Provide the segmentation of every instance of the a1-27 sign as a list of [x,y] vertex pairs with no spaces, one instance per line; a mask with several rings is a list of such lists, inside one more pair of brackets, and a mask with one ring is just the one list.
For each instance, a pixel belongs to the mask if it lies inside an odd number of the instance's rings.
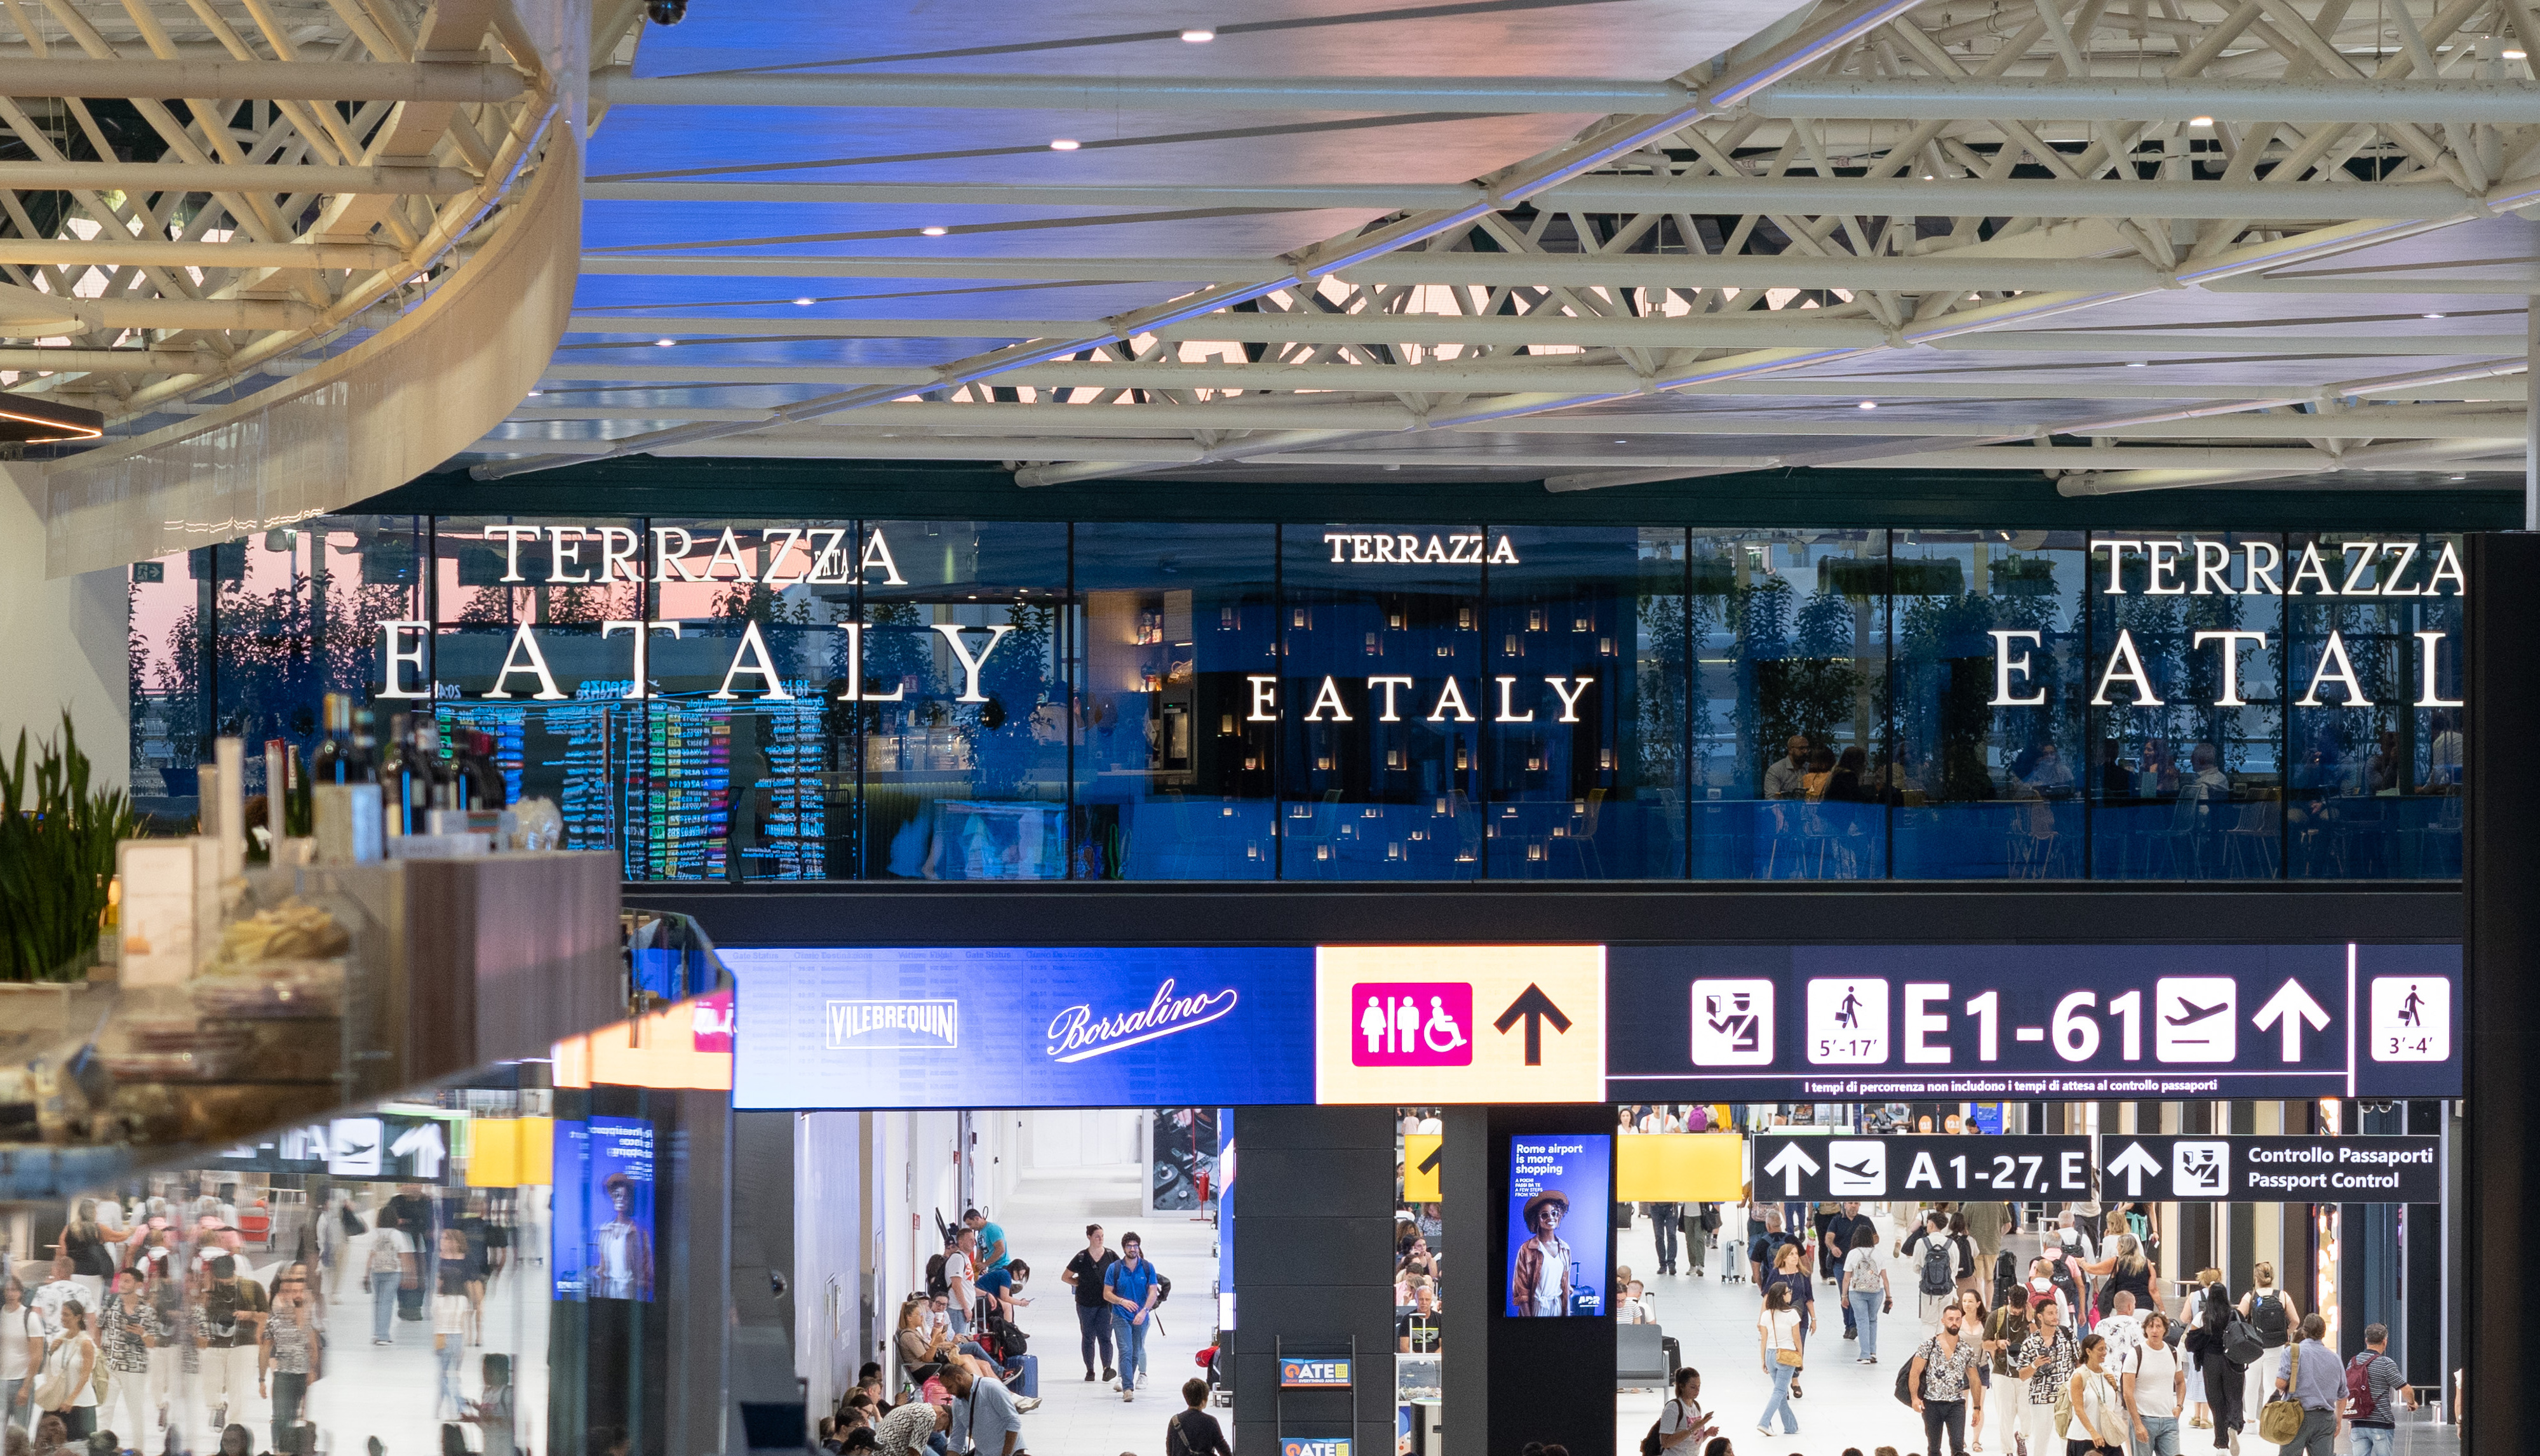
[[1753,1140],[1752,1187],[1757,1200],[1887,1200],[1891,1199],[2085,1201],[2091,1197],[2092,1141],[2088,1135],[1798,1137],[1763,1135]]

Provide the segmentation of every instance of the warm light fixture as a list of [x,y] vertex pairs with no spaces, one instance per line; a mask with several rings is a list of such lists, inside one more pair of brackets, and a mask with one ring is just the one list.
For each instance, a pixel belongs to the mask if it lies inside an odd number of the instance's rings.
[[1217,37],[1214,30],[1205,28],[1193,28],[1180,31],[1180,40],[1191,43],[1205,43]]
[[1082,144],[1078,141],[1073,139],[1061,138],[1052,140],[1049,144],[1050,150],[1065,152],[1078,150]]
[[527,397],[532,398],[541,397],[542,391],[534,389],[528,391]]
[[2210,127],[2216,123],[2211,115],[2201,115],[2190,118],[2189,124],[2193,126]]
[[1864,410],[1873,410],[1878,407],[1875,401],[1869,400],[1859,401],[1859,403],[1857,407]]
[[2138,361],[2128,361],[2124,367],[2132,369],[2148,368],[2148,361],[2136,360]]
[[927,226],[920,230],[922,236],[933,238],[946,236],[949,230],[942,226]]
[[2506,49],[2502,52],[2502,58],[2509,60],[2520,60],[2526,58],[2527,52],[2522,49]]

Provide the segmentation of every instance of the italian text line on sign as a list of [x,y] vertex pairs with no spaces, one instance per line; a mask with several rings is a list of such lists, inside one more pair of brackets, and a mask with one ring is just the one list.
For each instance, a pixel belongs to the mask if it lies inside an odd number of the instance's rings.
[[1323,946],[1316,951],[1316,1100],[1321,1103],[1395,1105],[1602,1101],[1605,1057],[1604,953],[1602,946]]

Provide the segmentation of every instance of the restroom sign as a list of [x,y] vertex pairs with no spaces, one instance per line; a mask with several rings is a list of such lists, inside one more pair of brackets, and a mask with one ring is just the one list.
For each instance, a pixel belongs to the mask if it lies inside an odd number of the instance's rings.
[[1328,1104],[1421,1105],[1518,1102],[1591,1102],[1604,1100],[1604,947],[1588,946],[1323,946],[1316,951],[1316,1101]]

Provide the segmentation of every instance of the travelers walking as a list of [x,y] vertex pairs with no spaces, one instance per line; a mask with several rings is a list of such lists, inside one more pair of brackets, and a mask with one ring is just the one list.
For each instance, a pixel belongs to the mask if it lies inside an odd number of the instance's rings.
[[1763,1369],[1772,1382],[1772,1393],[1756,1424],[1760,1435],[1774,1435],[1771,1424],[1777,1411],[1787,1426],[1783,1434],[1798,1435],[1799,1426],[1790,1403],[1794,1383],[1804,1359],[1800,1316],[1794,1307],[1789,1283],[1775,1283],[1767,1289],[1758,1325]]
[[1948,1233],[1948,1214],[1933,1209],[1900,1246],[1901,1256],[1916,1260],[1919,1318],[1925,1325],[1937,1327],[1942,1310],[1951,1305],[1957,1289],[1960,1260],[1957,1246]]
[[1205,1380],[1194,1377],[1181,1386],[1187,1409],[1168,1420],[1165,1442],[1166,1456],[1234,1456],[1218,1421],[1204,1410],[1210,1389]]
[[2348,1365],[2344,1378],[2353,1456],[2393,1456],[2395,1437],[2395,1411],[2402,1405],[2413,1411],[2418,1404],[2397,1362],[2386,1354],[2389,1333],[2386,1326],[2376,1323],[2367,1325],[2364,1332],[2364,1350]]
[[1929,1456],[1940,1456],[1941,1435],[1946,1431],[1953,1456],[1966,1456],[1970,1399],[1974,1404],[1974,1419],[1981,1431],[1983,1389],[1976,1378],[1982,1359],[1976,1339],[1964,1333],[1962,1311],[1954,1304],[1942,1310],[1940,1331],[1923,1344],[1913,1354],[1908,1386],[1915,1411],[1922,1417]]
[[1699,1406],[1700,1374],[1693,1367],[1678,1367],[1672,1381],[1673,1397],[1666,1402],[1654,1428],[1660,1450],[1679,1456],[1690,1456],[1714,1430],[1713,1419]]
[[2134,1449],[2138,1456],[2179,1456],[2179,1411],[2185,1399],[2187,1380],[2183,1362],[2168,1343],[2169,1323],[2167,1317],[2156,1310],[2142,1321],[2143,1344],[2131,1366],[2121,1377],[2126,1407],[2133,1415]]
[[2241,1411],[2243,1421],[2254,1421],[2268,1400],[2272,1375],[2279,1360],[2276,1353],[2288,1348],[2302,1319],[2289,1295],[2277,1285],[2275,1265],[2261,1261],[2252,1267],[2253,1286],[2240,1302],[2239,1311],[2266,1350],[2266,1357],[2246,1367]]
[[2226,1286],[2219,1278],[2205,1287],[2201,1318],[2186,1336],[2185,1347],[2203,1373],[2205,1401],[2211,1412],[2214,1448],[2237,1450],[2239,1429],[2242,1424],[2246,1367],[2236,1360],[2227,1347],[2235,1326],[2254,1346],[2255,1338],[2232,1305]]
[[1990,1399],[1997,1412],[1999,1451],[2004,1456],[2017,1456],[2025,1405],[2024,1392],[2017,1388],[2012,1372],[2014,1360],[2029,1332],[2027,1290],[2013,1287],[2008,1299],[1989,1316],[1982,1334],[1991,1373],[2005,1380],[2005,1390]]
[[1114,1315],[1114,1340],[1118,1358],[1119,1386],[1124,1404],[1134,1400],[1135,1383],[1162,1279],[1152,1264],[1144,1259],[1142,1239],[1133,1231],[1123,1235],[1119,1261],[1104,1272],[1104,1291]]
[[1658,1274],[1670,1275],[1676,1274],[1679,1248],[1678,1234],[1679,1204],[1657,1202],[1645,1206],[1651,1219]]
[[2063,1325],[2058,1304],[2051,1298],[2031,1299],[2030,1331],[2015,1356],[2011,1374],[2027,1382],[2026,1398],[2018,1433],[2030,1456],[2044,1456],[2061,1437],[2055,1428],[2054,1415],[2058,1397],[2068,1383],[2080,1355],[2075,1341]]
[[[2210,1406],[2206,1396],[2202,1357],[2190,1347],[2186,1351],[2186,1371],[2189,1389],[2195,1397],[2195,1409],[2187,1423],[2192,1428],[2208,1428],[2212,1424]],[[2182,1309],[2180,1328],[2192,1334],[2201,1324],[2207,1294],[2221,1277],[2218,1270],[2209,1268],[2199,1271]]]
[[1113,1366],[1112,1317],[1105,1293],[1104,1277],[1120,1257],[1104,1247],[1105,1230],[1097,1223],[1086,1226],[1087,1246],[1073,1257],[1062,1273],[1062,1281],[1072,1286],[1087,1383],[1096,1380],[1096,1349],[1100,1356],[1099,1379],[1109,1381],[1117,1374]]
[[[1800,1247],[1794,1242],[1780,1247],[1776,1254],[1777,1265],[1774,1273],[1766,1276],[1764,1289],[1783,1288],[1790,1293],[1802,1351],[1807,1337],[1815,1332],[1817,1324],[1814,1302],[1813,1281]],[[1791,1395],[1795,1400],[1803,1396],[1798,1372],[1794,1366],[1791,1381]]]
[[2269,1362],[2276,1371],[2272,1387],[2279,1396],[2298,1402],[2303,1413],[2296,1437],[2280,1448],[2288,1456],[2332,1456],[2339,1421],[2339,1405],[2348,1395],[2348,1382],[2336,1354],[2323,1344],[2327,1321],[2315,1312],[2302,1320],[2297,1344],[2290,1342],[2282,1355]]
[[1839,1275],[1842,1281],[1848,1339],[1857,1333],[1859,1344],[1857,1363],[1877,1364],[1877,1337],[1879,1317],[1894,1307],[1878,1234],[1868,1218],[1858,1219]]
[[2081,1362],[2071,1378],[2069,1390],[2070,1420],[2067,1432],[2067,1456],[2126,1456],[2129,1422],[2118,1386],[2105,1368],[2107,1342],[2095,1333],[2083,1337],[2080,1346]]
[[1826,1220],[1825,1230],[1820,1240],[1821,1260],[1828,1281],[1846,1286],[1845,1297],[1839,1299],[1843,1314],[1845,1339],[1855,1339],[1858,1333],[1856,1315],[1850,1303],[1846,1272],[1859,1230],[1866,1227],[1872,1228],[1872,1245],[1877,1241],[1872,1220],[1861,1212],[1863,1206],[1857,1201],[1846,1201]]

